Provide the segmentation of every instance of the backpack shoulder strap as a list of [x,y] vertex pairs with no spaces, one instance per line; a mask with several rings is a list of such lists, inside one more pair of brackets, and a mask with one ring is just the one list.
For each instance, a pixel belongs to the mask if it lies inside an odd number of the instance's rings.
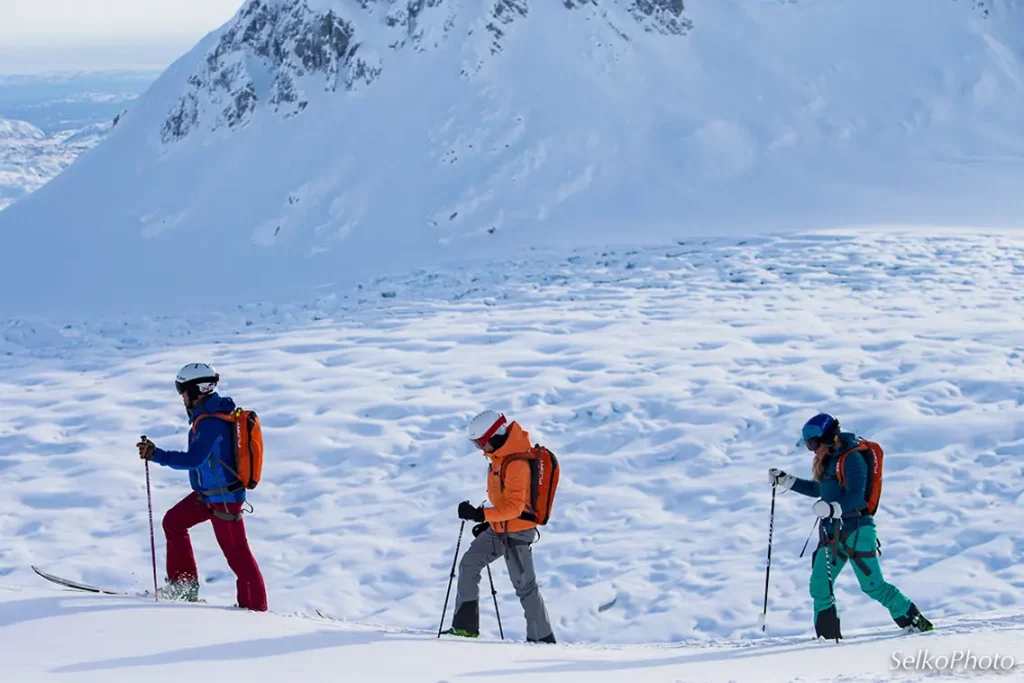
[[200,421],[205,418],[212,417],[229,422],[233,424],[235,421],[235,417],[233,413],[205,413],[197,416],[192,423],[191,431],[195,432]]
[[[869,443],[863,439],[858,439],[858,443],[838,456],[837,467],[837,477],[841,486],[844,488],[846,487],[845,462],[848,455],[855,452],[861,452],[865,451],[873,453]],[[870,463],[866,463],[868,464],[870,468]]]
[[512,454],[504,458],[499,469],[499,477],[501,490],[503,491],[505,486],[506,472],[507,466],[513,462],[524,461],[528,462],[536,459],[536,456],[530,451]]

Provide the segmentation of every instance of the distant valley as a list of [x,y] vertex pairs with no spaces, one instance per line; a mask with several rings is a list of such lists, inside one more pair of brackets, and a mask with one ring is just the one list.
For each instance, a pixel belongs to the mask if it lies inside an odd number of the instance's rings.
[[77,157],[97,145],[111,129],[117,119],[127,111],[141,92],[159,75],[155,72],[100,72],[75,74],[13,75],[0,76],[0,210],[41,187],[74,162]]

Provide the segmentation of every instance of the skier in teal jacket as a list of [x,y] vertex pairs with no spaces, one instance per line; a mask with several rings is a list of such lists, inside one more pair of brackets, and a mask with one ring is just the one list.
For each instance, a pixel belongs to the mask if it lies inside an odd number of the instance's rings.
[[[814,455],[811,480],[795,477],[775,468],[769,470],[769,483],[783,491],[790,490],[817,499],[812,509],[819,519],[819,544],[812,557],[810,591],[813,601],[816,636],[837,640],[842,638],[832,583],[848,562],[852,561],[855,574],[863,592],[887,608],[896,624],[906,630],[925,632],[934,627],[921,613],[915,604],[896,587],[885,581],[878,558],[879,551],[874,518],[868,507],[873,479],[869,476],[875,455],[867,448],[857,448],[861,440],[854,434],[841,431],[839,421],[829,414],[821,413],[811,418],[802,429],[802,442]],[[841,454],[849,454],[843,460],[842,478],[838,467]]]

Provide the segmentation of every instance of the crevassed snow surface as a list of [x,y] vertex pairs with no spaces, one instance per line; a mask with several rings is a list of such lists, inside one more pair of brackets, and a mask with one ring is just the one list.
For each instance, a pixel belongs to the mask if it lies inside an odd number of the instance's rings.
[[[353,281],[451,260],[493,258],[531,246],[662,242],[707,231],[745,233],[881,222],[1016,225],[1024,166],[1022,47],[1024,16],[1018,2],[926,0],[840,2],[753,0],[691,0],[665,33],[637,8],[665,7],[664,17],[683,3],[622,0],[560,2],[524,0],[408,2],[334,0],[250,2],[223,29],[210,35],[166,72],[101,148],[31,198],[0,215],[8,266],[0,270],[0,287],[17,287],[45,266],[50,275],[0,307],[10,315],[42,310],[185,310],[211,295],[203,279],[181,276],[214,260],[225,287],[243,298],[308,298],[312,287]],[[146,275],[125,286],[125,267],[144,262]],[[100,298],[78,284],[86,281],[105,293]]]
[[[555,515],[535,549],[540,581],[560,640],[567,643],[643,643],[759,637],[770,492],[764,471],[774,465],[807,477],[808,454],[794,447],[802,422],[817,410],[835,411],[849,428],[882,442],[888,454],[879,530],[884,571],[940,626],[990,610],[1024,613],[1024,536],[1021,531],[1024,437],[1023,238],[1014,233],[891,232],[817,234],[732,241],[720,239],[623,250],[534,253],[517,260],[477,263],[456,271],[430,270],[368,283],[353,295],[303,304],[201,310],[186,318],[5,321],[0,335],[0,586],[39,586],[28,564],[105,587],[142,590],[151,583],[143,469],[132,446],[142,432],[164,447],[183,447],[187,425],[171,379],[181,363],[208,358],[220,368],[223,391],[262,415],[269,455],[247,524],[276,611],[310,613],[317,607],[352,622],[425,630],[436,628],[459,525],[456,504],[484,498],[484,463],[462,438],[465,421],[485,405],[506,411],[561,456],[563,475]],[[796,557],[812,523],[809,498],[784,493],[777,502],[768,634],[805,637],[811,631],[807,560]],[[208,528],[193,533],[206,597],[214,604],[232,604],[234,583]],[[852,574],[836,584],[845,629],[894,628],[883,608],[860,595]],[[522,615],[501,565],[494,565],[506,636],[523,639]],[[156,468],[153,495],[158,516],[186,493],[185,474]],[[335,636],[303,622],[296,635],[259,623],[299,649],[333,646]],[[166,647],[206,648],[182,634],[170,645],[146,645],[157,661],[167,661]],[[486,602],[482,607],[484,635],[496,637],[496,624]],[[149,655],[105,649],[90,659]],[[53,600],[38,602],[39,610],[64,619]]]

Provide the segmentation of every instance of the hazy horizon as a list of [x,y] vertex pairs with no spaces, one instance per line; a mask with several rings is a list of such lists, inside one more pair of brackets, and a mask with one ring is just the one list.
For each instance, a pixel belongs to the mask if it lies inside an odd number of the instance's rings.
[[0,74],[37,74],[59,72],[120,70],[135,71],[162,70],[193,47],[202,37],[228,20],[242,4],[243,0],[47,0],[44,6],[35,0],[5,0],[0,16]]

